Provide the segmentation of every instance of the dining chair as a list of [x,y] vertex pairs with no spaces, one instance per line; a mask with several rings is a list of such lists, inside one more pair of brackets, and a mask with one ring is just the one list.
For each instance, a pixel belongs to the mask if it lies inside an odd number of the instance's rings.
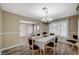
[[75,46],[78,41],[78,35],[73,34],[72,38],[68,40],[66,40],[72,44],[70,45],[69,45],[73,54],[77,53],[78,49],[78,48],[79,47]]
[[49,42],[46,46],[46,52],[48,48],[53,50],[54,54],[55,54],[58,41],[58,36],[57,35],[54,39],[54,42]]
[[42,35],[43,33],[43,37],[47,37],[47,32],[43,32]]
[[50,35],[56,35],[54,33],[50,33]]
[[[78,35],[74,34],[73,35],[73,40],[77,42],[74,44],[78,43]],[[77,46],[73,46],[73,49],[76,54],[78,51],[78,47]]]
[[74,40],[78,40],[78,35],[73,34],[73,38]]
[[31,52],[32,50],[32,55],[33,55],[37,52],[39,52],[40,55],[40,48],[36,45],[35,44],[35,40],[31,39],[28,39],[29,43],[29,48]]
[[37,36],[40,36],[40,34],[37,34]]

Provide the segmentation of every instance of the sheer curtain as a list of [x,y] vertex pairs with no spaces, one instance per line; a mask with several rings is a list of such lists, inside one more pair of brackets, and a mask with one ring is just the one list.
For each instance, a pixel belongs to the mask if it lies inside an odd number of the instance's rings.
[[56,21],[49,24],[49,33],[54,33],[58,35],[63,37],[68,38],[68,20],[63,20],[61,21]]
[[33,25],[34,29],[33,33],[34,31],[34,35],[35,34],[39,33],[40,28],[39,25]]
[[20,37],[27,36],[28,36],[33,32],[33,28],[32,24],[22,23],[20,25]]

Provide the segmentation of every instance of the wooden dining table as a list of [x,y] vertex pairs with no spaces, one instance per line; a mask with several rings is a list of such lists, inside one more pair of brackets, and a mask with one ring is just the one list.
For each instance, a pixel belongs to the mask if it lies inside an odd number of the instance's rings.
[[38,45],[43,52],[44,55],[45,53],[45,47],[47,43],[52,42],[54,41],[55,35],[51,36],[53,35],[50,35],[46,37],[41,36],[37,37],[38,36],[34,37],[36,36],[32,37],[33,40],[35,40],[35,44]]

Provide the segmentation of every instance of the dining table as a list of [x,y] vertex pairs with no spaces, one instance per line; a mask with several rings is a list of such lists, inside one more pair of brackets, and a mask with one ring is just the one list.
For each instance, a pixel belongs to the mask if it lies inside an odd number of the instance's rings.
[[41,36],[35,36],[31,38],[34,40],[35,40],[35,44],[39,47],[40,47],[40,48],[43,52],[44,55],[45,53],[45,48],[46,44],[50,42],[54,42],[54,40],[56,36],[57,35],[50,35],[45,37]]
[[[45,37],[41,36],[35,36],[31,38],[34,40],[35,40],[35,44],[39,47],[40,47],[40,48],[43,52],[44,55],[45,53],[45,48],[46,44],[48,44],[50,42],[54,42],[54,40],[57,35],[50,35]],[[72,40],[67,38],[63,38],[59,36],[58,37],[58,43],[62,43],[62,46],[64,45],[63,44],[66,45],[68,44],[72,46],[71,50],[72,50],[73,46],[78,46],[78,55],[79,53],[79,41],[77,41],[78,44],[71,43],[76,40]],[[64,47],[66,50],[67,48]],[[70,43],[70,41],[71,41],[71,42]],[[71,53],[72,53],[73,52],[71,52]]]

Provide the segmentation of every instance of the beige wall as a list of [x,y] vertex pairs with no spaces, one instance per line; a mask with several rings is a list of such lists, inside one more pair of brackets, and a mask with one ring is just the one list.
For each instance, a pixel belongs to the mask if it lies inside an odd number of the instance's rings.
[[[10,47],[11,46],[19,44],[24,43],[21,39],[20,41],[19,32],[19,24],[20,26],[19,20],[24,20],[33,22],[37,22],[35,23],[38,24],[40,27],[40,32],[47,31],[47,25],[44,24],[40,21],[36,20],[26,17],[15,14],[4,11],[2,11],[2,33],[3,31],[4,35],[2,35],[2,41],[3,39],[2,44],[2,48]],[[7,33],[8,33],[8,34],[7,35]]]
[[49,30],[48,24],[43,24],[43,27],[42,28],[44,32],[48,32]]
[[1,54],[2,42],[1,31],[2,33],[2,23],[1,12],[1,7],[0,10],[0,54]]
[[15,45],[20,43],[19,34],[19,30],[18,32],[19,28],[18,16],[17,16],[13,14],[12,14],[2,11],[2,33],[3,31],[2,40],[3,40],[2,43],[2,48],[4,48]]
[[69,17],[69,28],[70,36],[71,38],[73,34],[78,34],[78,20],[77,16],[71,16],[73,17]]

